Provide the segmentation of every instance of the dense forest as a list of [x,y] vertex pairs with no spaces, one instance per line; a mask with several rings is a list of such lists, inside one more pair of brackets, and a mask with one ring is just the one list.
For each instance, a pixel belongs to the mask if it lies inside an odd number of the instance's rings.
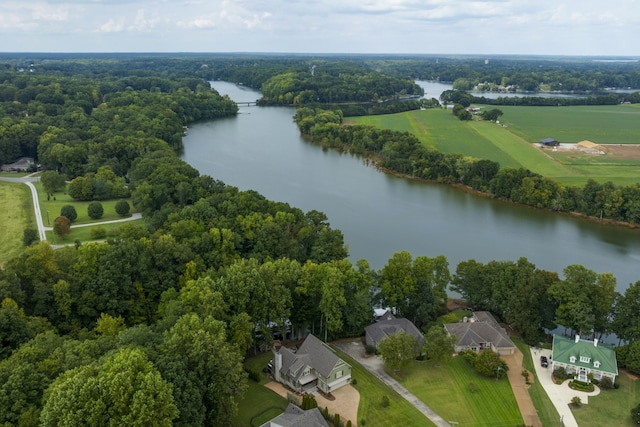
[[[183,127],[193,122],[236,114],[238,106],[210,89],[206,80],[233,69],[264,84],[296,67],[309,74],[308,58],[261,58],[265,68],[240,64],[252,58],[183,56],[169,57],[104,56],[69,58],[0,58],[0,161],[7,162],[30,155],[52,176],[76,182],[66,188],[88,199],[106,197],[124,181],[136,209],[144,214],[145,226],[122,225],[105,243],[85,243],[55,249],[46,242],[32,243],[0,269],[0,425],[128,425],[229,426],[249,380],[242,364],[245,354],[268,349],[275,338],[312,332],[327,339],[361,335],[372,318],[372,306],[390,306],[425,330],[445,311],[448,285],[476,307],[490,310],[513,326],[531,345],[545,339],[544,330],[559,324],[582,335],[614,333],[632,344],[621,348],[621,363],[640,373],[639,280],[622,295],[615,293],[615,277],[577,265],[568,266],[561,280],[558,273],[542,271],[527,261],[479,263],[471,260],[459,264],[452,275],[446,258],[396,253],[380,271],[372,270],[365,259],[352,264],[341,231],[333,229],[323,212],[307,212],[205,176],[178,158]],[[327,144],[380,155],[384,167],[492,191],[498,197],[521,197],[549,204],[552,182],[524,171],[501,169],[493,162],[420,151],[410,136],[371,128],[341,126],[341,112],[302,108],[295,114],[302,131]],[[585,207],[614,194],[630,201],[623,189],[613,189],[593,183],[580,191]],[[350,85],[360,80],[380,71],[367,70],[343,80]],[[628,216],[631,211],[624,203],[614,205]],[[357,59],[381,65],[381,59]]]

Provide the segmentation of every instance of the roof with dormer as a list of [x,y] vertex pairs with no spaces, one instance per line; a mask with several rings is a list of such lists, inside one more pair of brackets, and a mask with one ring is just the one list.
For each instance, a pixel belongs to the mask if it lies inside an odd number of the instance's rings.
[[[618,375],[618,371],[615,351],[610,347],[596,341],[584,340],[579,338],[575,339],[571,339],[558,335],[554,335],[553,339],[552,360],[559,363],[603,371],[611,374]],[[594,365],[599,361],[599,366]]]
[[287,348],[283,347],[279,350],[282,355],[282,374],[287,375],[291,378],[298,379],[303,373],[305,367],[309,366],[324,377],[329,377],[333,369],[340,363],[347,364],[343,360],[339,358],[334,350],[315,336],[310,333],[298,350],[294,352]]
[[457,342],[456,346],[472,348],[481,346],[479,344],[491,343],[496,349],[505,348],[514,348],[515,346],[508,336],[507,332],[500,326],[491,313],[484,311],[473,312],[473,317],[463,322],[452,323],[443,325],[447,332],[457,338]]

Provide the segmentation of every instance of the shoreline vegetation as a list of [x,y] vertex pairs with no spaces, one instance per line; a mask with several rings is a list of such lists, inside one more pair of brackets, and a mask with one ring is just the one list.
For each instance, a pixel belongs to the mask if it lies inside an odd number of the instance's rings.
[[584,187],[564,185],[524,168],[502,167],[494,161],[447,153],[425,148],[414,134],[378,128],[370,125],[354,124],[344,125],[342,112],[309,107],[300,107],[293,118],[301,132],[311,141],[325,147],[366,157],[376,168],[405,178],[452,185],[469,192],[504,201],[552,212],[561,213],[606,224],[636,228],[640,219],[640,185],[617,186],[610,182],[601,184],[590,178]]

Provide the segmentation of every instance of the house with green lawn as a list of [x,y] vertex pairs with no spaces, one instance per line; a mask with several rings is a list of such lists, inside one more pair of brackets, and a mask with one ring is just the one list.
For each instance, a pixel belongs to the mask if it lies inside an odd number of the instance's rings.
[[309,334],[299,349],[295,350],[284,347],[274,348],[274,357],[272,362],[274,379],[299,393],[306,392],[311,393],[317,389],[327,394],[351,382],[351,365],[339,358],[334,350],[315,336]]
[[552,362],[553,371],[558,368],[564,368],[568,374],[576,374],[576,379],[586,383],[590,382],[589,375],[591,374],[594,379],[600,381],[604,378],[609,378],[614,384],[618,373],[615,351],[611,348],[598,342],[598,338],[592,341],[581,339],[580,335],[576,334],[575,339],[572,339],[558,335],[553,335]]

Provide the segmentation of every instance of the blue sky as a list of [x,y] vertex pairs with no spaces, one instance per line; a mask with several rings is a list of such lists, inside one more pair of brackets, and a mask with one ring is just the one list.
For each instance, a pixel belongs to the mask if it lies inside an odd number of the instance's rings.
[[7,52],[256,52],[482,54],[640,56],[640,47],[637,40],[640,27],[640,1],[636,0],[364,0],[40,0],[1,0],[0,5],[0,51]]

